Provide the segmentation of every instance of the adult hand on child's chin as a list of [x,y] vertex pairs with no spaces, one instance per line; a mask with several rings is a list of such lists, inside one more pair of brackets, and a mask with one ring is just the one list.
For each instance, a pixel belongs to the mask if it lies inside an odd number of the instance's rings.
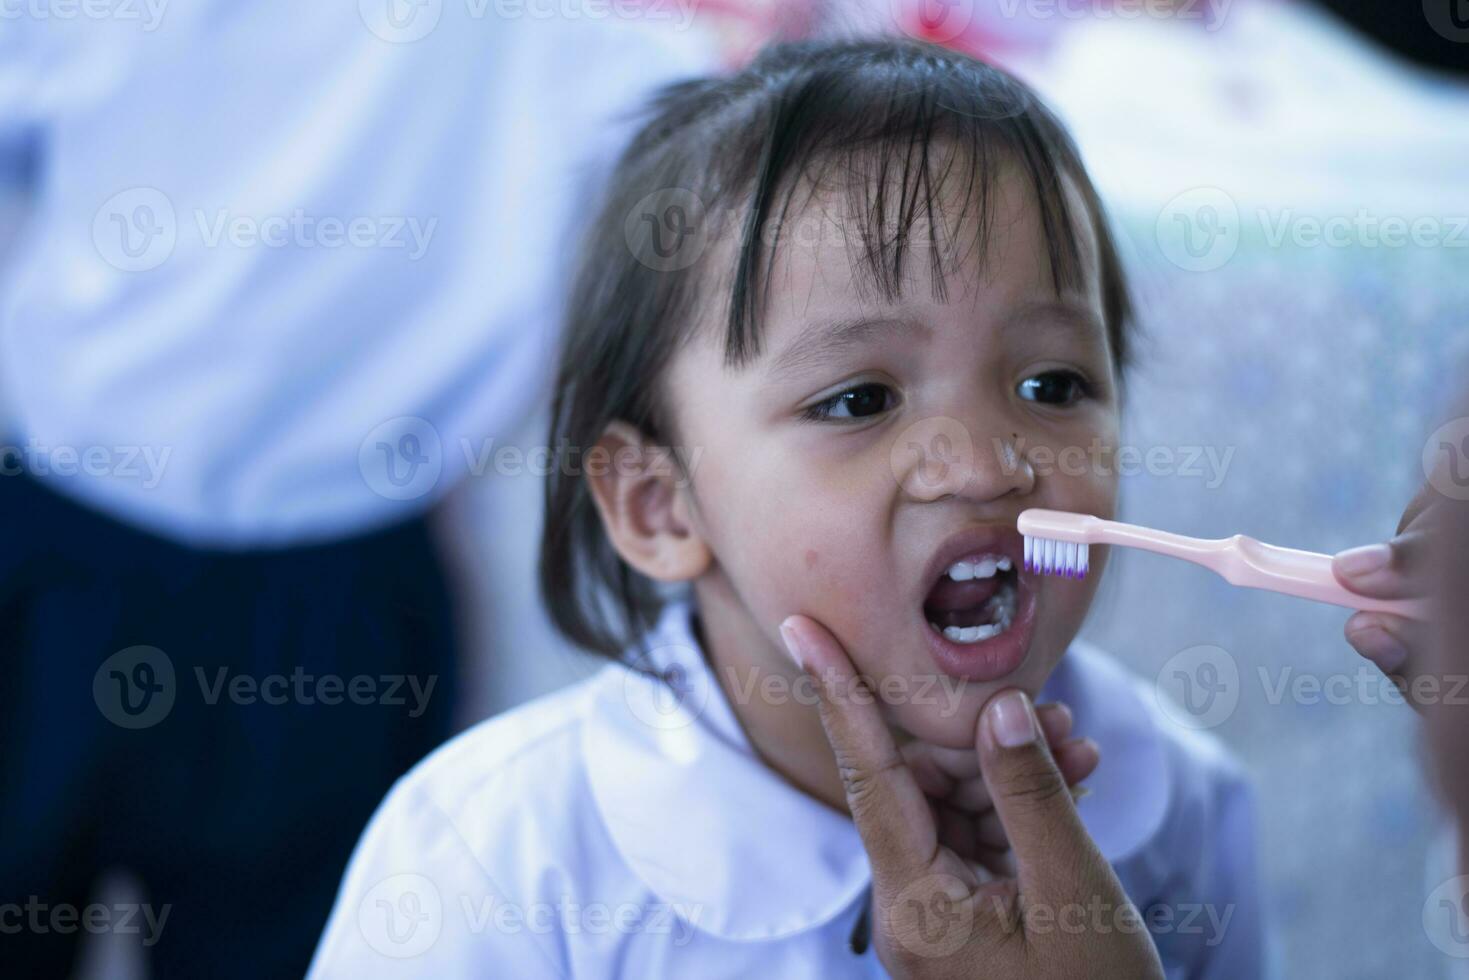
[[[1425,597],[1430,592],[1432,575],[1429,565],[1430,528],[1440,515],[1439,508],[1445,499],[1426,483],[1404,511],[1396,536],[1387,542],[1347,550],[1334,556],[1333,571],[1342,585],[1364,596],[1389,599]],[[1387,612],[1357,612],[1347,620],[1344,630],[1348,643],[1401,686],[1410,686],[1423,669],[1423,654],[1429,638],[1429,624]],[[1418,707],[1417,699],[1408,699]]]
[[[937,830],[939,843],[953,850],[959,857],[974,861],[993,874],[1014,874],[1014,867],[1010,845],[982,772],[976,748],[953,749],[914,739],[899,746],[899,754],[926,798]],[[1036,717],[1064,781],[1078,799],[1086,790],[1075,788],[1095,771],[1100,759],[1097,745],[1089,739],[1071,737],[1073,718],[1069,708],[1061,702],[1035,705]]]
[[[849,808],[865,845],[873,871],[872,941],[887,971],[898,978],[983,977],[993,980],[1087,976],[1104,980],[1163,978],[1162,967],[1149,935],[1112,870],[1086,832],[1028,697],[1018,689],[1001,692],[983,707],[976,735],[976,761],[998,822],[1012,849],[1014,872],[995,879],[946,842],[917,778],[893,739],[872,696],[850,697],[861,683],[845,651],[829,632],[807,617],[794,616],[781,627],[793,655],[818,681],[822,722],[840,768]],[[1097,928],[1059,928],[1079,916],[1098,916]]]

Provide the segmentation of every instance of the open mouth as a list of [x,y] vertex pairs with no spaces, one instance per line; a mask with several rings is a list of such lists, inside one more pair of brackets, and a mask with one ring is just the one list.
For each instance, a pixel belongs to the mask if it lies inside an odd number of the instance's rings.
[[949,676],[986,682],[1008,677],[1021,667],[1029,653],[1037,609],[1037,577],[1021,568],[1025,540],[1011,524],[972,525],[955,533],[937,549],[924,572],[928,588],[920,600],[928,649],[937,667]]
[[1018,603],[1018,575],[1010,557],[998,554],[980,554],[959,560],[949,566],[925,598],[923,610],[930,627],[953,643],[966,645],[979,643],[1006,633],[1014,621]]

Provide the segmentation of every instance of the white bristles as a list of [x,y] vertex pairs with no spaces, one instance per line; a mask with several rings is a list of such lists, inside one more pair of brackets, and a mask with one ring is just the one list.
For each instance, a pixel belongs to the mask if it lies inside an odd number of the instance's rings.
[[1085,543],[1056,541],[1052,539],[1024,536],[1024,562],[1027,570],[1077,579],[1085,578],[1089,567],[1089,545]]

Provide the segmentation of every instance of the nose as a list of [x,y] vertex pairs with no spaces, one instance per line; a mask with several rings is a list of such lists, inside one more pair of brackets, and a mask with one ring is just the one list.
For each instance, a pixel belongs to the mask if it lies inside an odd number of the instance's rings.
[[979,501],[993,500],[1011,494],[1023,496],[1034,490],[1036,475],[1032,464],[1019,450],[1019,433],[1012,431],[995,432],[949,416],[933,416],[908,425],[895,440],[891,452],[894,473],[905,494],[916,501],[932,501],[950,497],[963,497]]

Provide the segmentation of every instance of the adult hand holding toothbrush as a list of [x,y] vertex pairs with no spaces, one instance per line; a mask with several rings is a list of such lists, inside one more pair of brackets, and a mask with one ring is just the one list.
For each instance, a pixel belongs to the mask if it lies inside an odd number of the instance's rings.
[[[1407,599],[1429,596],[1434,580],[1430,551],[1435,533],[1442,533],[1441,525],[1450,501],[1426,482],[1404,511],[1395,536],[1388,541],[1342,551],[1333,558],[1332,569],[1341,584],[1359,595],[1385,599]],[[1381,611],[1361,611],[1348,618],[1344,628],[1346,639],[1359,653],[1408,690],[1424,668],[1423,657],[1432,627],[1429,622]],[[1419,707],[1417,698],[1407,699]]]

